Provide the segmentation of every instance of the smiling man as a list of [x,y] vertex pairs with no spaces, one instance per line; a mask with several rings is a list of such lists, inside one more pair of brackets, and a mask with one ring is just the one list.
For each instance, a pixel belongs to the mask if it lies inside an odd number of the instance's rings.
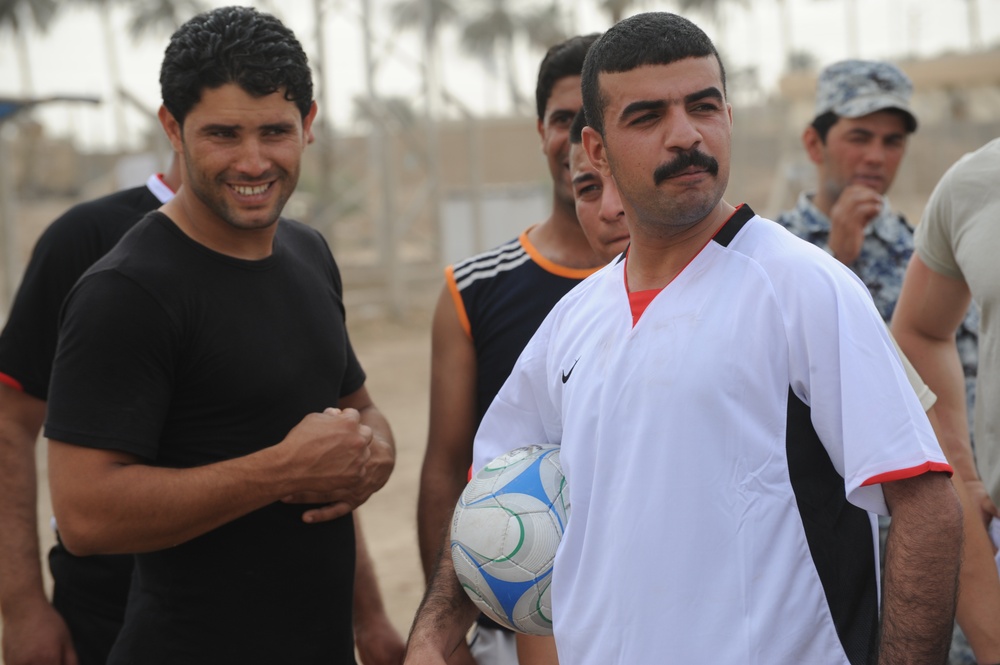
[[[581,77],[587,125],[582,140],[593,165],[616,182],[632,240],[627,252],[559,300],[526,347],[475,434],[474,468],[479,469],[500,454],[529,442],[560,444],[572,512],[555,560],[551,589],[554,632],[560,662],[581,665],[652,663],[944,663],[954,606],[961,536],[961,509],[949,479],[949,468],[882,322],[862,284],[832,258],[743,206],[726,203],[732,126],[723,66],[712,41],[693,23],[670,13],[649,13],[632,16],[613,26],[590,48]],[[420,609],[408,645],[408,663],[440,663],[460,639],[470,608],[446,554]],[[881,615],[875,523],[870,511],[893,513]]]
[[124,624],[108,663],[353,663],[352,611],[355,543],[351,511],[387,481],[395,456],[391,431],[365,389],[365,376],[346,334],[340,272],[320,233],[279,215],[295,188],[316,111],[306,56],[294,35],[274,17],[249,8],[227,7],[196,16],[173,34],[161,67],[162,123],[175,153],[183,155],[182,185],[174,199],[138,223],[76,283],[64,306],[45,429],[53,504],[64,544],[72,553],[138,553]]

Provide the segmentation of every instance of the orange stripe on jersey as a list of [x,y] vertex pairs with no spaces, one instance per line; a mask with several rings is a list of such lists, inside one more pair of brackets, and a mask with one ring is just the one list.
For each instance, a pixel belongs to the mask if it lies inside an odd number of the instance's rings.
[[861,486],[867,486],[911,478],[930,472],[939,472],[946,473],[950,476],[954,473],[951,466],[944,463],[926,462],[920,466],[880,474],[865,481]]
[[582,280],[597,271],[602,266],[593,268],[581,269],[575,269],[559,265],[544,257],[534,245],[528,240],[528,234],[533,227],[532,227],[521,233],[518,239],[525,252],[531,257],[533,261],[546,271],[559,276],[577,280]]
[[23,386],[19,381],[8,375],[0,372],[0,383],[8,386],[16,390],[23,392]]
[[446,284],[452,298],[460,324],[467,336],[472,337],[471,326],[454,274],[454,266],[448,266],[445,270],[445,274]]

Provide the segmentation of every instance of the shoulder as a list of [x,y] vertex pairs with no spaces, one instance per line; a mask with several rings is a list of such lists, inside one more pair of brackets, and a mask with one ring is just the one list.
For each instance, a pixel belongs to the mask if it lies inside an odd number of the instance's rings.
[[450,271],[460,292],[474,283],[495,278],[499,275],[503,275],[529,262],[531,258],[519,238],[515,238],[498,246],[455,263]]
[[39,247],[62,247],[79,250],[79,243],[89,238],[120,235],[132,224],[139,220],[146,213],[158,207],[160,202],[143,186],[117,192],[103,197],[74,205],[50,224],[39,238]]
[[731,259],[747,261],[753,264],[755,270],[769,283],[777,294],[793,294],[814,293],[824,285],[837,289],[844,288],[856,290],[861,284],[856,275],[822,249],[790,232],[774,221],[755,215],[728,246]]

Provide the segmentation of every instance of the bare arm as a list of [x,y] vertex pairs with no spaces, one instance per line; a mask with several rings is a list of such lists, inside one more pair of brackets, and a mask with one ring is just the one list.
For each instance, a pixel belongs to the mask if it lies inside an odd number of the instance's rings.
[[128,453],[87,448],[49,440],[50,489],[62,540],[74,554],[143,552],[167,548],[189,540],[273,502],[286,497],[320,495],[331,501],[362,501],[384,482],[382,474],[373,472],[369,463],[373,457],[372,430],[360,424],[361,415],[355,410],[328,409],[323,413],[308,414],[280,443],[246,456],[198,467],[178,469],[149,466]]
[[405,644],[401,636],[392,625],[385,611],[375,572],[374,564],[370,557],[361,527],[360,515],[356,511],[353,516],[356,542],[356,565],[353,610],[354,614],[356,644],[362,665],[398,665],[402,663],[405,653]]
[[465,632],[478,613],[477,608],[462,588],[455,572],[446,538],[443,546],[438,548],[442,553],[431,577],[428,588],[419,608],[408,640],[406,663],[410,665],[430,664],[443,665],[450,656],[465,645]]
[[916,477],[884,483],[882,487],[892,518],[886,547],[885,586],[883,597],[882,626],[879,662],[888,665],[899,663],[945,663],[947,658],[955,612],[957,583],[962,545],[962,511],[957,497],[946,475],[939,473],[925,473]]
[[915,253],[909,264],[900,296],[893,316],[892,331],[902,349],[924,380],[939,397],[935,407],[940,426],[939,441],[958,476],[965,482],[970,495],[978,506],[984,523],[993,515],[1000,515],[987,494],[978,476],[969,438],[964,377],[955,342],[955,333],[968,308],[971,293],[965,283],[934,272]]
[[49,602],[45,594],[40,560],[37,509],[36,443],[45,413],[45,402],[0,383],[0,532],[3,536],[0,552],[0,613],[3,619],[3,662],[13,665],[24,663],[64,663],[73,653],[69,632],[63,620]]
[[476,358],[472,341],[461,327],[449,290],[445,286],[437,303],[433,323],[429,435],[421,473],[418,504],[418,534],[422,564],[428,581],[439,557],[441,546],[457,501],[467,482],[467,475],[471,465],[476,413]]

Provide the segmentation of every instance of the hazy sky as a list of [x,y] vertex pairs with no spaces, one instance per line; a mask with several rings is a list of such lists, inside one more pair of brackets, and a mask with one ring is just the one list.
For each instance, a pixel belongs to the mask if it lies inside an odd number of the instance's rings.
[[[857,53],[850,53],[851,42],[847,28],[851,0],[788,0],[792,29],[787,48],[811,51],[822,65],[852,55],[859,57],[897,59],[912,54],[927,57],[946,51],[966,50],[970,42],[965,0],[857,0]],[[107,51],[95,11],[71,6],[65,10],[46,35],[30,34],[30,52],[35,95],[70,94],[110,98]],[[766,88],[773,89],[779,76],[781,59],[786,43],[782,36],[782,17],[777,0],[748,0],[750,11],[733,2],[724,14],[721,28],[695,12],[689,17],[707,30],[725,54],[729,71],[755,65]],[[329,9],[325,25],[331,68],[326,77],[334,121],[341,131],[349,130],[352,120],[352,98],[365,92],[365,75],[360,24],[360,0],[328,0]],[[386,21],[391,0],[370,0],[375,23],[376,55],[381,63],[375,83],[379,93],[404,96],[417,95],[420,89],[419,46],[413,35],[396,35]],[[459,51],[457,30],[448,28],[442,36],[444,53],[443,78],[445,87],[467,107],[478,114],[502,114],[508,110],[506,88],[471,57]],[[115,39],[124,86],[151,111],[159,104],[158,69],[168,34],[153,35],[136,44],[126,33],[127,11],[121,7],[114,9]],[[54,134],[72,134],[82,147],[105,148],[115,143],[114,114],[108,105],[54,104],[39,108],[36,114]],[[312,58],[316,51],[310,0],[287,0],[275,3],[247,3],[279,7],[280,16],[296,33]],[[0,33],[0,96],[19,96],[24,92],[9,31]],[[608,21],[592,1],[561,0],[573,17],[578,33],[605,30]],[[986,46],[1000,41],[1000,0],[978,0],[981,37]],[[531,99],[540,54],[525,47],[519,53],[519,79],[525,95]],[[128,136],[150,126],[150,120],[132,106],[124,112]],[[671,9],[671,2],[638,2],[639,9]],[[212,7],[231,3],[221,0],[211,0]]]

